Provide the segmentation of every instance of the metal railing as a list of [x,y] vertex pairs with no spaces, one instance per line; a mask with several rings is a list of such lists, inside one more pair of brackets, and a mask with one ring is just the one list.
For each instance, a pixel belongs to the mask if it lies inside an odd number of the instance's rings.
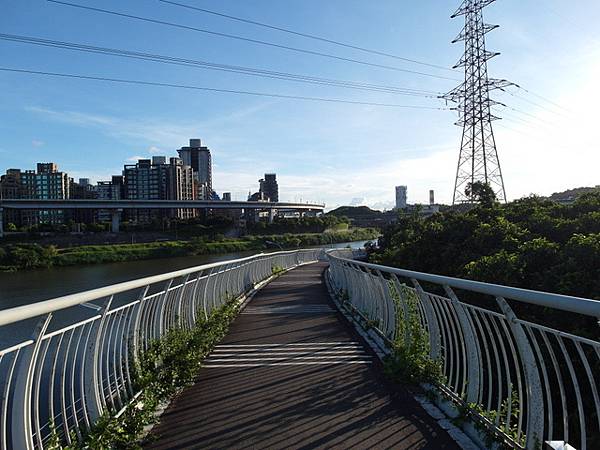
[[264,254],[196,267],[118,284],[11,309],[0,311],[0,330],[6,339],[28,328],[30,337],[13,343],[0,342],[0,449],[42,449],[55,432],[67,443],[81,438],[105,411],[121,411],[136,396],[133,373],[135,361],[153,341],[174,328],[192,328],[199,314],[207,315],[229,299],[240,297],[271,276],[276,269],[289,269],[301,264],[315,261],[324,254],[322,248]]
[[[414,309],[417,325],[427,335],[430,358],[438,362],[442,373],[438,388],[495,434],[514,447],[541,448],[541,442],[556,440],[566,442],[579,449],[600,448],[600,343],[597,339],[599,329],[596,321],[600,316],[600,301],[532,291],[392,268],[352,260],[334,250],[328,254],[330,263],[328,277],[333,289],[346,307],[370,322],[385,343],[388,352],[405,341],[409,327],[404,323]],[[530,309],[536,309],[535,317],[547,317],[566,314],[575,321],[588,319],[588,330],[593,338],[587,338],[517,317],[516,311],[522,311],[524,316]]]

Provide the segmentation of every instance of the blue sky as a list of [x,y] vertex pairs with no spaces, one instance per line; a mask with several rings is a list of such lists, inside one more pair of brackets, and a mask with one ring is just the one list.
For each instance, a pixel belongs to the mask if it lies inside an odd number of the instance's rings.
[[[0,168],[33,168],[37,161],[54,161],[72,176],[101,180],[118,173],[129,160],[156,155],[171,155],[191,137],[199,137],[213,152],[215,189],[232,192],[235,199],[243,199],[265,172],[277,171],[282,200],[325,201],[329,207],[354,203],[389,209],[392,205],[395,185],[408,184],[410,202],[427,202],[429,188],[436,190],[437,201],[450,202],[460,137],[454,112],[312,102],[117,84],[0,72]],[[509,199],[533,193],[546,194],[571,187],[600,184],[600,155],[596,138],[598,93],[596,86],[600,73],[600,4],[595,0],[529,2],[500,0],[486,9],[486,20],[502,27],[488,35],[488,48],[503,54],[489,63],[490,76],[506,78],[561,105],[560,109],[535,96],[516,90],[517,97],[502,93],[497,99],[516,109],[503,112],[505,118],[495,129]],[[0,32],[316,76],[444,92],[454,87],[457,82],[348,63],[87,11],[38,0],[1,0]],[[424,0],[419,2],[338,0],[178,0],[185,3],[449,67],[459,59],[462,45],[449,43],[463,27],[461,19],[449,19],[459,1]],[[7,67],[253,91],[406,105],[445,106],[436,100],[282,81],[0,41],[0,66]],[[156,0],[73,0],[73,2],[392,66],[460,78],[459,74],[368,54],[164,4]]]

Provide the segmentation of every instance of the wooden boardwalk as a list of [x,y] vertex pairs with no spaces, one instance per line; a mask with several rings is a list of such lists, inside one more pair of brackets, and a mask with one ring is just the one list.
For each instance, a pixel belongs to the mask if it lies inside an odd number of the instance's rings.
[[331,302],[322,277],[326,265],[320,263],[301,267],[289,272],[262,289],[234,322],[228,335],[205,362],[196,383],[183,391],[163,414],[146,447],[150,449],[234,448],[239,449],[389,448],[400,449],[455,449],[459,447],[420,406],[408,393],[388,384],[382,375],[379,362]]

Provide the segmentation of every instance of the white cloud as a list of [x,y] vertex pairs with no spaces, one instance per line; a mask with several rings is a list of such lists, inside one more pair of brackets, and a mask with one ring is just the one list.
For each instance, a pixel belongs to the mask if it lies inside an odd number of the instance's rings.
[[136,156],[132,156],[125,159],[125,161],[130,162],[138,162],[138,160],[143,159],[148,159],[147,157],[138,155],[134,155]]
[[42,115],[50,119],[82,126],[99,126],[116,125],[117,121],[113,118],[92,114],[70,111],[58,111],[47,108],[36,106],[30,106],[25,108],[26,111]]
[[40,147],[46,144],[45,143],[45,142],[41,140],[35,139],[33,139],[31,143],[33,147],[39,148]]
[[[535,98],[536,103],[544,108],[529,107],[530,111],[536,118],[525,117],[527,123],[506,121],[506,128],[497,128],[499,150],[508,197],[512,199],[535,193],[545,195],[575,187],[600,185],[600,176],[598,172],[600,165],[600,145],[595,136],[597,125],[595,106],[600,100],[600,94],[595,87],[600,76],[600,62],[586,69],[586,76],[556,99],[556,104],[565,105],[565,109],[558,108],[541,99]],[[521,109],[527,107],[524,103]]]
[[[172,154],[191,137],[200,137],[213,149],[214,183],[217,192],[231,192],[234,198],[245,199],[248,191],[257,192],[259,179],[264,172],[275,171],[278,175],[281,199],[287,201],[324,201],[329,208],[352,203],[353,199],[361,198],[360,203],[380,210],[394,207],[394,186],[402,184],[408,186],[409,203],[427,203],[429,190],[434,188],[437,202],[450,204],[460,141],[460,129],[450,126],[453,116],[434,116],[434,123],[420,113],[408,114],[365,108],[344,108],[337,115],[323,107],[310,116],[299,113],[296,121],[270,114],[267,118],[253,116],[270,104],[262,104],[206,120],[187,119],[181,122],[171,122],[157,118],[124,118],[32,107],[28,111],[43,115],[51,120],[92,128],[127,144],[130,153]],[[538,120],[524,116],[529,125],[495,122],[498,149],[509,200],[535,192],[543,195],[576,186],[599,184],[600,151],[593,137],[595,112],[594,106],[600,98],[600,93],[595,90],[595,81],[600,75],[600,64],[578,83],[573,84],[570,91],[558,93],[555,101],[578,113],[563,117],[529,105],[504,101],[536,116]],[[122,154],[126,161],[135,162],[144,156]],[[143,144],[140,149],[131,149],[131,142]],[[553,125],[544,125],[539,120]]]
[[[354,203],[382,209],[391,209],[394,205],[394,187],[401,182],[409,186],[408,196],[411,203],[428,203],[429,189],[435,189],[437,202],[450,202],[453,185],[453,174],[447,168],[455,166],[456,150],[447,146],[439,146],[447,149],[424,156],[411,159],[387,162],[377,161],[365,167],[354,167],[341,162],[341,166],[347,165],[345,170],[323,168],[304,175],[291,175],[287,173],[277,174],[281,201],[307,201],[325,203],[328,210],[339,206]],[[215,187],[218,192],[227,191],[239,193],[255,192],[258,188],[257,177],[242,171],[228,171],[214,170]]]
[[[26,111],[41,115],[48,119],[83,127],[97,128],[107,135],[119,139],[129,139],[151,144],[148,151],[158,150],[162,147],[167,148],[172,152],[181,145],[185,145],[190,137],[195,137],[201,135],[220,134],[216,130],[227,129],[227,124],[241,121],[269,106],[272,102],[263,102],[258,104],[206,120],[190,120],[174,123],[168,121],[162,118],[136,118],[116,117],[73,111],[61,111],[38,106],[30,106],[25,108]],[[232,138],[225,134],[220,139],[226,142]],[[212,140],[211,145],[218,144],[218,141]]]
[[378,202],[371,205],[372,208],[378,210],[390,210],[394,208],[395,206],[395,202],[393,201],[387,201],[383,202]]

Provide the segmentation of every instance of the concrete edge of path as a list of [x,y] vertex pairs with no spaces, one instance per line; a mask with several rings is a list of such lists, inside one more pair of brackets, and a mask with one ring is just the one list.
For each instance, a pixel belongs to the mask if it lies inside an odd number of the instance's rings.
[[[411,393],[409,394],[418,402],[428,415],[432,417],[438,424],[459,446],[465,450],[481,450],[486,448],[480,446],[468,435],[460,428],[452,423],[449,417],[436,405],[424,396]],[[365,330],[358,320],[352,315],[339,303],[331,286],[328,275],[327,269],[323,275],[329,296],[340,314],[342,314],[351,325],[354,331],[358,333],[377,357],[382,365],[384,359],[389,353],[382,339],[378,334],[371,330]]]

